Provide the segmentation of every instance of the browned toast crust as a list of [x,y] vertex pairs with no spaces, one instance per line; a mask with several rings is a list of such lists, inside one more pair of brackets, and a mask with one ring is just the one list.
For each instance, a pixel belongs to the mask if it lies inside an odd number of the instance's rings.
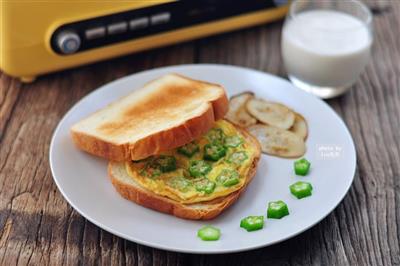
[[108,170],[112,183],[118,192],[125,198],[145,207],[186,219],[197,220],[206,220],[211,219],[219,215],[224,210],[230,206],[238,199],[240,195],[246,188],[249,183],[255,175],[258,162],[261,155],[261,149],[258,141],[245,130],[240,128],[238,128],[245,138],[251,142],[257,150],[257,153],[253,161],[244,185],[241,189],[234,192],[226,196],[222,197],[206,202],[201,202],[202,208],[194,208],[193,205],[199,205],[199,203],[193,204],[183,204],[162,196],[156,194],[146,189],[126,184],[113,176],[112,166],[117,163],[110,161]]
[[[220,88],[221,92],[218,98],[208,102],[208,107],[200,114],[187,120],[183,123],[177,126],[163,129],[164,130],[153,133],[134,142],[128,142],[120,144],[110,141],[105,140],[101,138],[72,129],[71,134],[74,143],[81,149],[94,155],[114,161],[122,161],[143,159],[152,155],[178,147],[188,143],[192,141],[208,131],[213,125],[216,120],[222,119],[228,110],[229,104],[226,94],[221,86],[200,81],[192,80],[179,76],[190,81],[195,86],[204,86],[208,85]],[[136,114],[129,114],[128,117],[125,117],[126,123],[131,123]],[[118,125],[113,128],[110,124],[110,128],[115,131],[119,130],[124,131],[124,125]],[[148,105],[146,110],[151,109],[153,97],[146,103]],[[104,126],[103,130],[108,130]],[[109,132],[112,134],[117,132]]]

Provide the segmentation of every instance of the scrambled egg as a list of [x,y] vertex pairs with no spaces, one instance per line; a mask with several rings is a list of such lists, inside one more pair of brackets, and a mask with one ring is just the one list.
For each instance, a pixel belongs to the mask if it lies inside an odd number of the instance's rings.
[[219,120],[209,132],[191,143],[171,151],[163,153],[157,156],[152,156],[143,160],[127,162],[126,169],[129,175],[138,183],[145,188],[155,193],[169,198],[182,203],[193,203],[211,200],[220,197],[228,195],[244,186],[249,171],[256,152],[255,148],[247,142],[244,136],[231,124],[224,120]]

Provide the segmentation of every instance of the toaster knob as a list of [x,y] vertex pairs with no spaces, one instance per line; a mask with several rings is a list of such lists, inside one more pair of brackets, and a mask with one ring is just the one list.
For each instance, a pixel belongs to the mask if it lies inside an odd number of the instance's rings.
[[75,53],[79,49],[81,44],[81,40],[78,34],[72,31],[63,31],[59,33],[58,34],[56,38],[56,42],[59,50],[64,54],[70,54]]

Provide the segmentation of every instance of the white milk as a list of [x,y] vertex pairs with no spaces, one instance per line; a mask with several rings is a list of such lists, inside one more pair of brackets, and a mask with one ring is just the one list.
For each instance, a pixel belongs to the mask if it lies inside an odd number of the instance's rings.
[[282,37],[282,53],[286,68],[289,75],[309,84],[324,87],[333,87],[348,86],[355,82],[367,63],[370,55],[370,49],[372,41],[371,35],[366,25],[359,19],[345,13],[329,10],[313,10],[303,12],[296,15],[295,18],[287,22],[283,30]]

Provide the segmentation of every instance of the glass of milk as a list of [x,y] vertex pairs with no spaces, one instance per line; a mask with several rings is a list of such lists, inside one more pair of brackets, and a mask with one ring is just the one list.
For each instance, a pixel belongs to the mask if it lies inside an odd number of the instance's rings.
[[290,80],[298,87],[322,98],[331,98],[344,93],[354,84],[364,69],[369,60],[371,47],[373,39],[372,30],[372,15],[368,8],[361,2],[357,0],[296,0],[291,5],[283,28],[281,46],[284,63]]

